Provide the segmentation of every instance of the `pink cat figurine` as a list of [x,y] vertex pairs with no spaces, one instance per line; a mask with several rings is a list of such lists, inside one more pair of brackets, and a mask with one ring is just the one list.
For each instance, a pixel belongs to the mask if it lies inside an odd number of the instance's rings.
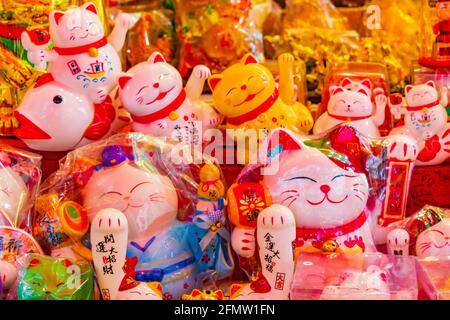
[[81,92],[86,92],[88,97],[95,103],[100,103],[104,101],[109,93],[116,86],[117,77],[121,71],[121,62],[118,54],[124,43],[127,31],[135,24],[133,16],[123,13],[118,15],[115,22],[115,27],[107,39],[96,6],[89,2],[79,7],[71,8],[64,12],[54,10],[49,15],[50,35],[53,46],[52,50],[44,49],[41,44],[34,44],[27,32],[22,33],[22,42],[28,53],[28,59],[38,68],[45,67],[45,62],[49,62],[48,69],[56,81]]
[[416,255],[420,258],[431,256],[450,256],[450,218],[443,218],[441,221],[419,234],[416,243]]
[[373,105],[371,99],[372,93],[371,89],[372,85],[368,78],[360,82],[355,82],[345,77],[339,86],[334,86],[330,87],[330,97],[327,108],[327,112],[323,113],[318,119],[314,125],[313,132],[317,134],[327,130],[341,123],[345,122],[351,125],[366,136],[375,137],[381,136],[377,127],[385,121],[385,109],[387,102],[387,97],[381,92],[375,91],[375,105]]
[[421,144],[421,150],[415,163],[420,166],[436,165],[445,162],[450,156],[450,123],[447,122],[447,114],[444,106],[447,106],[447,88],[443,87],[441,94],[441,100],[439,100],[438,93],[434,81],[429,81],[424,84],[414,85],[406,85],[405,92],[406,107],[402,107],[403,99],[398,103],[391,104],[391,111],[397,119],[404,115],[404,125],[393,129],[389,134],[406,134],[416,139]]
[[15,135],[22,140],[32,149],[42,151],[67,151],[100,139],[110,134],[117,119],[117,113],[115,108],[108,100],[101,104],[94,105],[90,99],[84,94],[56,81],[51,74],[42,75],[34,86],[28,90],[20,105],[15,111],[15,115],[20,124],[19,128],[15,130]]
[[199,65],[194,68],[185,88],[183,88],[182,78],[177,70],[165,61],[163,56],[158,52],[154,52],[146,62],[141,63],[131,68],[128,73],[119,76],[120,98],[125,109],[130,113],[133,120],[133,130],[150,134],[160,137],[165,137],[177,142],[184,142],[196,144],[203,142],[201,134],[205,129],[218,126],[222,119],[211,107],[199,100],[206,80],[210,75],[210,70],[205,66]]

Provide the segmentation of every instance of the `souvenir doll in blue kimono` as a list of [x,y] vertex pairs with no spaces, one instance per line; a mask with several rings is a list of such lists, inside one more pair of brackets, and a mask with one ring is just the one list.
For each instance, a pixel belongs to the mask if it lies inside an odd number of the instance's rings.
[[190,292],[195,286],[196,282],[195,261],[187,240],[189,223],[182,223],[176,219],[178,211],[178,200],[176,188],[168,176],[161,173],[148,163],[144,166],[136,161],[130,160],[128,156],[120,146],[110,145],[103,150],[103,160],[101,165],[97,166],[82,192],[84,205],[91,221],[97,212],[105,208],[113,208],[119,210],[126,216],[128,223],[128,235],[127,258],[137,257],[135,277],[137,281],[146,282],[161,282],[163,289],[163,299],[179,299],[183,293]]
[[215,165],[207,164],[200,169],[200,181],[197,192],[198,194],[198,201],[196,205],[196,211],[191,225],[189,228],[189,243],[197,263],[197,272],[206,276],[212,277],[215,280],[224,279],[232,274],[234,267],[234,261],[231,253],[230,238],[230,234],[227,228],[227,224],[224,200],[225,188],[220,178],[220,171]]

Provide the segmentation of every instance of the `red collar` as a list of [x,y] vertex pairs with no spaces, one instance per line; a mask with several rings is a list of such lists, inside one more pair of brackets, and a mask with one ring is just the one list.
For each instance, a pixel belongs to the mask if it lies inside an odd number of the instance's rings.
[[143,124],[147,124],[164,118],[168,117],[171,112],[176,110],[181,106],[184,101],[186,97],[186,93],[184,89],[183,89],[177,97],[168,105],[164,108],[154,113],[148,114],[150,115],[141,116],[131,115],[132,118],[135,122]]
[[75,47],[61,48],[63,47],[54,47],[54,49],[58,54],[63,55],[72,55],[85,53],[91,48],[100,48],[106,45],[108,42],[106,37],[103,37],[103,38],[95,42],[86,45]]
[[354,121],[366,119],[371,117],[371,115],[363,116],[358,116],[354,117],[350,116],[343,116],[335,115],[328,113],[330,117],[340,120],[348,122],[350,121]]
[[263,102],[260,106],[253,110],[247,113],[240,116],[234,117],[228,117],[226,118],[226,122],[233,125],[239,125],[245,122],[250,121],[258,117],[258,115],[265,112],[270,109],[271,106],[275,103],[278,98],[279,94],[277,89],[275,89],[275,91],[271,94],[267,100]]
[[301,238],[301,239],[305,240],[314,238],[319,240],[333,239],[340,236],[350,233],[358,229],[363,226],[367,219],[366,213],[363,211],[356,219],[344,225],[332,228],[296,228],[296,235],[297,239]]
[[437,100],[433,102],[428,104],[417,106],[407,106],[407,111],[419,111],[425,108],[431,108],[440,104],[440,102],[441,101]]

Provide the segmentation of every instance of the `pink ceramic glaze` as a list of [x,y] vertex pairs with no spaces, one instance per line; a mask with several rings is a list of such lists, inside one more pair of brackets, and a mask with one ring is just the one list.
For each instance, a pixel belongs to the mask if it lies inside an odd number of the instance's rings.
[[444,218],[438,223],[427,229],[420,234],[417,239],[416,244],[416,255],[420,258],[431,256],[450,256],[450,218]]
[[199,100],[202,92],[204,83],[210,74],[210,70],[205,66],[196,66],[185,88],[179,73],[174,67],[167,63],[161,54],[156,51],[148,60],[133,67],[127,73],[120,76],[119,80],[121,101],[124,107],[131,115],[133,119],[133,130],[148,133],[159,137],[168,138],[172,141],[198,144],[202,142],[202,132],[208,128],[215,127],[221,122],[221,117],[209,106]]

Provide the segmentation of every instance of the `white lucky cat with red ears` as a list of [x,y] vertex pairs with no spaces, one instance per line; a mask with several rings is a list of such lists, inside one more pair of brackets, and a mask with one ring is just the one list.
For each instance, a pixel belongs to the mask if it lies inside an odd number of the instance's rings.
[[[282,129],[274,130],[269,138],[268,147],[269,163],[262,172],[261,182],[265,185],[272,199],[272,203],[286,206],[294,213],[297,230],[296,249],[300,252],[376,252],[369,224],[370,212],[366,207],[369,194],[369,187],[365,169],[367,153],[354,128],[350,126],[340,126],[329,133],[330,147],[316,148],[308,146],[292,132]],[[418,147],[414,140],[407,137],[389,137],[385,148],[389,158],[395,158],[401,161],[409,161],[414,158]],[[241,257],[253,257],[255,247],[254,230],[235,227],[232,234],[232,247]]]
[[201,142],[200,130],[215,127],[220,124],[222,118],[209,106],[199,100],[206,80],[210,74],[210,70],[205,66],[199,65],[194,68],[185,88],[183,88],[183,81],[178,71],[172,66],[166,62],[164,58],[159,52],[154,52],[147,61],[132,67],[126,74],[122,74],[119,78],[119,94],[123,107],[130,113],[133,120],[133,130],[171,139],[176,142],[183,142],[196,144]]
[[115,20],[115,27],[107,39],[105,36],[105,32],[96,7],[93,3],[88,2],[80,7],[73,7],[64,12],[55,10],[50,12],[49,19],[50,38],[54,46],[52,50],[46,50],[40,45],[33,43],[27,32],[23,32],[21,38],[23,45],[28,52],[28,59],[38,68],[45,67],[45,62],[49,62],[48,71],[56,81],[64,84],[71,88],[87,92],[87,94],[94,103],[100,103],[105,100],[107,96],[116,84],[117,77],[121,71],[121,62],[118,54],[124,43],[127,31],[132,27],[136,21],[131,15],[120,13]]
[[405,98],[407,106],[403,107],[403,99],[399,99],[399,103],[391,104],[391,110],[395,117],[399,118],[404,114],[404,126],[396,127],[389,134],[404,134],[414,137],[421,145],[421,150],[416,161],[416,165],[434,165],[439,164],[447,160],[450,156],[450,123],[447,122],[447,113],[445,109],[447,105],[447,88],[443,87],[440,101],[434,81],[429,81],[424,84],[414,85],[407,85],[405,88]]
[[376,137],[380,136],[378,128],[385,120],[385,109],[387,102],[387,97],[379,90],[375,90],[375,105],[373,105],[371,98],[372,92],[371,90],[372,84],[368,78],[360,82],[354,81],[346,77],[339,86],[330,86],[330,97],[327,108],[327,112],[323,113],[318,119],[314,125],[313,132],[317,134],[327,130],[339,124],[345,122],[351,125],[366,136]]

